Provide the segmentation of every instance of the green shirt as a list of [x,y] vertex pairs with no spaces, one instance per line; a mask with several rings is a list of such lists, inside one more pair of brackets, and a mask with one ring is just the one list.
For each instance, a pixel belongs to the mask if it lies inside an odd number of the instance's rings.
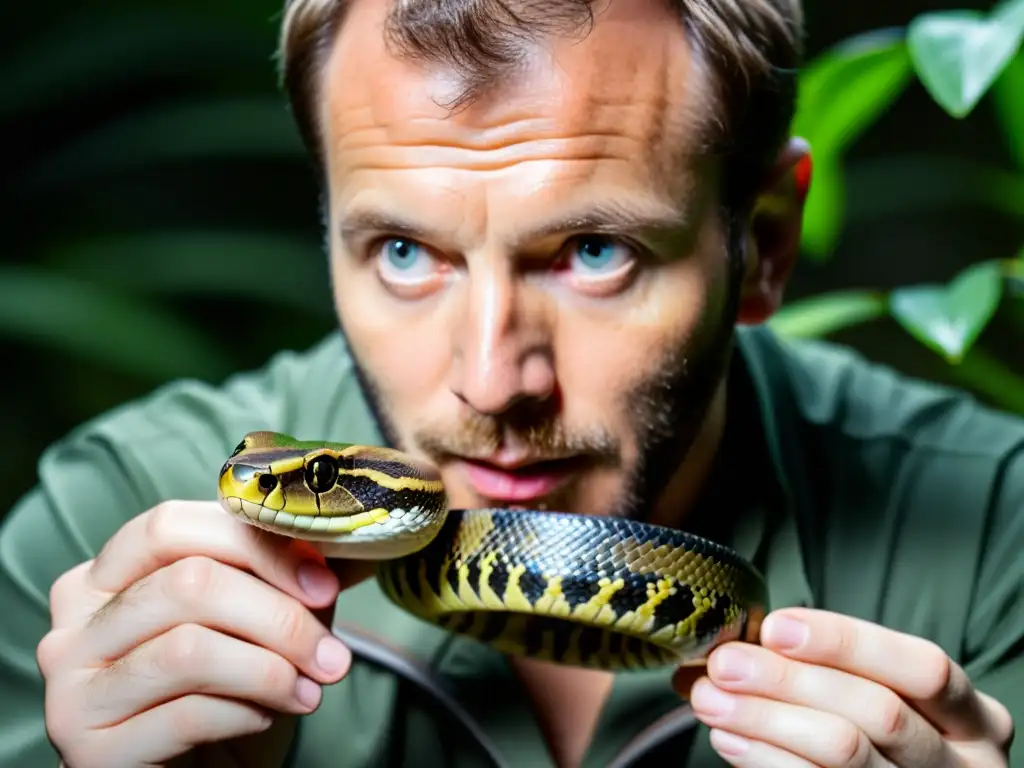
[[[743,329],[731,383],[729,428],[713,479],[687,527],[733,546],[767,574],[772,607],[805,605],[846,613],[931,639],[965,667],[980,688],[998,698],[1024,723],[1024,436],[1024,420],[986,409],[965,394],[902,378],[845,350],[822,344],[782,342],[761,328]],[[83,426],[48,450],[39,463],[39,484],[5,517],[0,535],[0,766],[53,768],[56,758],[44,731],[43,689],[34,650],[49,625],[47,591],[58,575],[95,554],[124,521],[166,499],[213,499],[218,467],[247,430],[272,429],[301,437],[380,442],[339,335],[303,354],[282,353],[261,370],[237,376],[219,387],[180,381]],[[551,766],[539,728],[503,657],[470,640],[457,639],[393,608],[371,579],[338,599],[338,630],[354,649],[355,662],[347,679],[326,689],[320,710],[302,719],[290,764],[316,767]],[[632,765],[723,766],[669,684],[671,670],[618,674],[584,765],[588,768]],[[1011,764],[1024,767],[1024,750],[1018,749]]]

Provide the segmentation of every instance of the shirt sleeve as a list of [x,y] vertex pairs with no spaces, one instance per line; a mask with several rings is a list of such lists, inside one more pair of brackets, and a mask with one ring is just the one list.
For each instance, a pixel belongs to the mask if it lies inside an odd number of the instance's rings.
[[[1024,726],[1024,556],[1024,446],[1020,446],[1010,457],[995,489],[971,607],[964,635],[964,667],[978,688],[1003,703],[1011,711],[1018,733]],[[1009,761],[1012,768],[1024,768],[1024,746],[1018,738]]]
[[209,500],[216,498],[216,474],[225,457],[247,431],[265,429],[326,436],[351,434],[360,424],[350,403],[352,388],[340,337],[334,335],[307,353],[280,352],[261,369],[240,374],[218,387],[187,380],[171,383],[147,397],[106,413],[51,446],[39,460],[37,484],[0,521],[0,767],[55,768],[58,758],[45,730],[43,682],[36,661],[36,647],[50,627],[49,590],[60,575],[95,556],[113,534],[133,517],[168,499]]
[[0,525],[0,689],[0,766],[55,767],[60,759],[49,741],[44,722],[44,687],[35,656],[38,643],[50,628],[49,589],[56,579],[70,568],[93,557],[108,537],[143,506],[138,492],[102,441],[87,438],[72,442],[59,451],[49,451],[40,464],[40,483],[16,504]]

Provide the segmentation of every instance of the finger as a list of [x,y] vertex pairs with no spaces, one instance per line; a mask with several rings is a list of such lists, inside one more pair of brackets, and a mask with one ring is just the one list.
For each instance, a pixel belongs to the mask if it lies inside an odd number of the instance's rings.
[[967,739],[988,737],[996,727],[989,709],[978,695],[965,672],[935,643],[855,618],[813,609],[788,609],[769,614],[762,628],[762,645],[792,658],[845,671],[853,675],[879,683],[912,702],[938,728],[950,738]]
[[[300,539],[293,539],[291,545],[298,554],[320,562],[338,579],[339,591],[351,589],[375,574],[378,562],[370,560],[349,560],[333,557],[329,558],[325,557],[313,542]],[[327,607],[334,609],[332,605]]]
[[881,685],[843,671],[791,659],[764,648],[748,644],[730,643],[715,650],[708,658],[708,677],[717,687],[730,692],[779,701],[829,714],[853,725],[886,755],[899,765],[939,766],[954,762],[949,747],[938,731],[918,712],[897,694]]
[[52,629],[57,631],[79,625],[85,621],[109,599],[108,593],[97,593],[88,587],[88,574],[94,561],[90,560],[79,564],[60,575],[50,587],[48,600]]
[[691,702],[696,716],[708,726],[773,746],[823,768],[844,768],[851,765],[860,768],[882,768],[893,765],[877,751],[866,734],[849,721],[830,713],[779,701],[725,691],[717,687],[706,677],[695,683]]
[[249,574],[205,557],[188,557],[162,569],[122,594],[118,608],[94,616],[80,637],[82,665],[100,666],[119,658],[137,646],[181,624],[197,624],[226,633],[268,649],[290,661],[307,675],[322,682],[337,682],[347,671],[352,659],[347,648],[322,625],[304,605]]
[[121,724],[103,732],[106,748],[102,764],[110,768],[137,768],[144,765],[161,765],[204,744],[213,744],[266,731],[274,722],[270,714],[251,704],[200,694],[179,698],[147,711]]
[[177,626],[138,647],[109,667],[99,671],[90,685],[89,707],[99,721],[95,727],[110,727],[144,711],[189,694],[196,693],[245,700],[265,708],[289,714],[307,714],[319,707],[322,691],[317,683],[299,674],[295,667],[281,656],[266,649],[194,624]]
[[819,768],[806,760],[767,743],[756,741],[719,729],[710,729],[709,736],[711,745],[715,750],[727,763],[735,768]]
[[205,556],[251,572],[279,589],[313,607],[328,606],[336,600],[339,590],[338,577],[324,566],[324,558],[301,546],[298,540],[275,535],[237,520],[214,503],[170,501],[130,520],[109,539],[89,568],[89,583],[95,589],[109,595],[118,593],[144,577],[175,561],[188,556]]

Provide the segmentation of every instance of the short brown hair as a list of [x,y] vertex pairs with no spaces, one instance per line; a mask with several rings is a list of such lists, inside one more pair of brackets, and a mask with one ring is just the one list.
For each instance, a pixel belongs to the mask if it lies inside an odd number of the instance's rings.
[[[802,12],[799,0],[667,0],[680,17],[696,50],[705,55],[713,74],[720,111],[712,120],[714,135],[709,138],[716,152],[727,157],[723,204],[734,210],[750,203],[755,185],[786,139],[795,108],[797,71],[802,62]],[[593,23],[591,0],[399,0],[390,11],[385,31],[389,45],[406,57],[450,63],[466,85],[453,107],[466,103],[497,76],[516,64],[524,51],[523,43],[557,33],[570,34]],[[321,69],[330,55],[349,0],[287,0],[280,42],[282,77],[301,136],[312,154],[322,164],[321,133],[316,119]]]

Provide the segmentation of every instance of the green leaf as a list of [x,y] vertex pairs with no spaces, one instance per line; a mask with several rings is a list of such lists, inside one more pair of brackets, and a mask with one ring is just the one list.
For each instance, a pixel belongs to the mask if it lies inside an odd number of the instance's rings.
[[62,273],[110,286],[155,294],[185,294],[189,296],[208,296],[239,297],[259,304],[278,305],[313,314],[333,315],[327,260],[315,242],[308,243],[297,238],[271,232],[177,231],[172,230],[91,238],[83,241],[62,244],[50,249],[45,256],[46,263]]
[[276,98],[254,98],[250,99],[223,99],[206,103],[187,103],[135,114],[73,143],[30,169],[23,183],[29,187],[85,183],[84,177],[141,166],[190,160],[245,158],[301,160],[306,155],[296,129],[282,101]]
[[992,87],[993,106],[1001,124],[1008,148],[1018,164],[1024,168],[1024,53],[1018,53]]
[[818,338],[855,325],[885,316],[888,308],[886,297],[883,292],[847,290],[812,296],[784,305],[768,323],[771,328],[782,336],[804,338]]
[[161,381],[183,376],[195,376],[210,380],[219,379],[230,373],[230,366],[223,353],[188,324],[148,302],[140,301],[90,283],[42,270],[0,265],[0,337],[42,346],[59,353],[69,353],[130,375]]
[[903,91],[914,73],[904,40],[899,35],[889,32],[873,32],[851,38],[826,52],[808,64],[800,75],[797,113],[794,117],[792,133],[807,139],[816,153],[823,152],[834,155],[846,149],[884,112]]
[[839,156],[815,152],[813,176],[810,192],[805,203],[801,235],[801,248],[805,257],[814,262],[824,262],[831,256],[848,215],[846,177],[841,165]]
[[986,262],[966,269],[946,286],[922,285],[894,290],[890,298],[890,311],[893,317],[912,335],[927,346],[941,354],[951,363],[959,363],[993,316],[1001,300],[1003,289],[1002,266],[997,263]]
[[908,27],[908,44],[915,69],[921,82],[939,105],[954,117],[961,118],[968,115],[1015,55],[1024,37],[1024,0],[1008,0],[998,5],[989,16],[970,10],[944,11],[920,14]]
[[797,114],[794,119],[792,134],[806,139],[810,143],[814,160],[814,173],[806,207],[802,246],[806,256],[819,261],[828,257],[834,248],[842,228],[845,191],[842,170],[842,155],[903,91],[913,74],[905,43],[897,34],[876,32],[855,37],[817,58],[801,73]]

